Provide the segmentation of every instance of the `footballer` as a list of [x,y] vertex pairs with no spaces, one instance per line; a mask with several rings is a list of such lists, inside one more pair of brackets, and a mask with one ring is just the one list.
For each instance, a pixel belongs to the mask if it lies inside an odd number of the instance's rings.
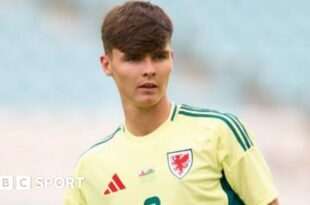
[[253,137],[249,131],[236,116],[209,109],[198,108],[183,104],[175,104],[167,97],[167,88],[170,74],[173,68],[173,51],[171,45],[171,39],[173,31],[173,24],[165,12],[159,7],[149,2],[137,1],[129,1],[114,8],[106,15],[101,29],[104,51],[100,59],[104,73],[113,79],[118,89],[124,114],[125,121],[110,135],[90,148],[86,153],[81,156],[74,170],[74,176],[85,178],[81,187],[69,189],[65,196],[64,205],[211,205],[237,205],[241,204],[258,205],[278,205],[277,192],[273,184],[269,168],[256,145]]

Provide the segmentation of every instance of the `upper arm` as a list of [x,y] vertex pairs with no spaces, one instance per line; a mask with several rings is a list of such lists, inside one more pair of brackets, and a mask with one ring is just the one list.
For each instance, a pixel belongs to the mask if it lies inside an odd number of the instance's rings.
[[273,184],[271,174],[267,164],[254,142],[253,138],[243,124],[236,118],[234,119],[228,118],[231,126],[224,125],[223,129],[226,129],[220,137],[220,153],[219,160],[223,167],[228,182],[232,188],[246,204],[250,204],[265,205],[276,199],[277,193]]
[[[63,202],[63,205],[87,205],[85,198],[82,191],[82,187],[79,187],[80,184],[75,182],[73,187],[69,186],[69,187],[66,191]],[[83,177],[82,172],[82,160],[80,159],[77,164],[74,170],[72,177]],[[80,185],[83,186],[83,183]]]

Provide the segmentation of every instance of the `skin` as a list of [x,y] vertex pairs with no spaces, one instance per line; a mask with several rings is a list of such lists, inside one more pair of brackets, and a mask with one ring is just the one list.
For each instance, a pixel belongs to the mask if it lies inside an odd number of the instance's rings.
[[[100,57],[100,60],[103,70],[107,76],[111,76],[114,80],[117,86],[120,96],[125,116],[125,121],[127,129],[134,135],[139,136],[143,136],[149,134],[161,125],[168,117],[170,112],[171,104],[168,99],[167,94],[167,88],[169,77],[173,67],[173,52],[170,43],[167,43],[165,47],[162,49],[153,53],[149,53],[142,55],[129,55],[120,51],[119,49],[113,49],[110,55],[105,54]],[[157,86],[153,88],[140,87],[150,83]]]
[[[167,43],[164,49],[157,52],[138,56],[130,56],[114,48],[110,54],[105,54],[100,57],[100,61],[105,74],[113,78],[117,86],[120,96],[125,116],[126,127],[133,135],[142,137],[152,132],[162,124],[168,117],[170,112],[171,106],[167,96],[167,88],[169,77],[173,67],[173,52],[170,43]],[[140,86],[146,83],[151,83],[157,86],[154,88],[141,88]],[[268,205],[279,205],[278,200],[276,199]]]
[[274,201],[269,204],[270,205],[279,205],[278,199],[275,199]]

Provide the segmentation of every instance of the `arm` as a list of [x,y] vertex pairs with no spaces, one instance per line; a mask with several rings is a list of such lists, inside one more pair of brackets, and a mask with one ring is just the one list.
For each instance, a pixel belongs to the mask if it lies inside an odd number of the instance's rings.
[[[84,195],[82,192],[82,187],[80,187],[76,185],[72,186],[69,186],[65,193],[65,194],[62,205],[87,205]],[[82,177],[83,175],[81,174],[82,166],[82,160],[80,159],[75,167],[72,177]],[[82,183],[81,186],[83,186]]]
[[275,200],[268,204],[269,205],[279,205],[278,199],[275,199]]
[[[228,182],[234,191],[238,194],[245,204],[274,205],[278,205],[278,201],[276,199],[278,194],[273,184],[271,174],[267,164],[256,145],[253,137],[243,124],[235,117],[231,117],[233,126],[236,124],[236,127],[231,126],[227,126],[226,134],[220,136],[221,138],[220,144],[222,149],[219,156],[220,161],[222,162],[224,171]],[[231,129],[235,127],[235,131]]]

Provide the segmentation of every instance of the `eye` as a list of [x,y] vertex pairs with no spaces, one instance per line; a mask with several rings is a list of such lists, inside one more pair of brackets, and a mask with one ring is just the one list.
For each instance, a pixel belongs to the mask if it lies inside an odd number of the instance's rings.
[[125,60],[129,62],[139,62],[142,58],[142,56],[138,56],[132,55],[134,56],[126,56]]
[[157,61],[162,61],[166,59],[167,57],[167,55],[163,54],[155,54],[153,57],[154,60]]

